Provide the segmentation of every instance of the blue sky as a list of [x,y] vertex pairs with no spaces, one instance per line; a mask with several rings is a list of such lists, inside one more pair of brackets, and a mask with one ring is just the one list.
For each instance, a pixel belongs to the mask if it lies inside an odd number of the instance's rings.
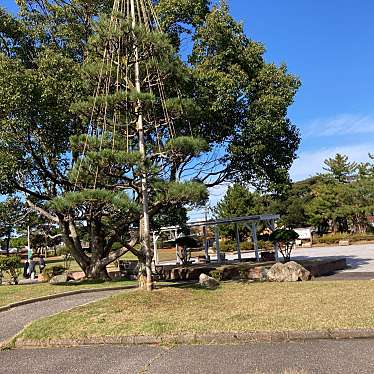
[[374,108],[373,104],[374,94],[374,50],[372,41],[374,40],[374,1],[368,0],[354,1],[350,0],[229,0],[231,10],[236,19],[243,21],[248,35],[253,39],[263,42],[267,49],[267,60],[278,63],[285,62],[291,72],[299,76],[303,84],[289,113],[290,118],[301,130],[303,139],[298,158],[290,172],[295,181],[321,171],[321,163],[325,158],[334,156],[336,152],[345,153],[357,161],[366,161],[368,152],[374,153]]
[[[323,160],[334,155],[338,152],[347,154],[356,161],[366,161],[368,152],[374,153],[373,141],[374,137],[374,50],[372,41],[374,40],[374,1],[370,0],[353,1],[347,0],[229,0],[229,4],[235,18],[244,22],[246,32],[252,39],[263,42],[267,49],[266,57],[268,61],[279,63],[284,62],[288,65],[289,71],[299,76],[303,84],[289,113],[290,118],[301,130],[303,141],[298,153],[299,157],[292,168],[291,175],[294,180],[299,180],[321,171]],[[0,0],[2,5],[15,10],[14,0]]]

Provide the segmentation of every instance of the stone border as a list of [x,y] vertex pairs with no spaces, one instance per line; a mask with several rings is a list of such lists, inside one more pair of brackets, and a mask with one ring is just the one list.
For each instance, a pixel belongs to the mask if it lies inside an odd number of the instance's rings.
[[63,292],[55,294],[43,296],[36,298],[23,300],[0,307],[0,312],[4,312],[16,307],[43,301],[55,299],[79,294],[90,293],[121,290],[132,289],[138,288],[138,285],[134,284],[135,285],[122,286],[103,288],[91,288],[83,289],[72,291]]
[[23,339],[18,339],[14,341],[13,348],[50,348],[73,347],[100,345],[157,345],[180,344],[205,344],[203,345],[242,344],[260,342],[280,342],[299,341],[322,340],[365,339],[374,339],[374,329],[334,329],[336,330],[302,331],[265,332],[231,333],[192,334],[178,335],[156,336],[130,336],[98,337],[90,337],[79,339],[53,339],[42,341]]

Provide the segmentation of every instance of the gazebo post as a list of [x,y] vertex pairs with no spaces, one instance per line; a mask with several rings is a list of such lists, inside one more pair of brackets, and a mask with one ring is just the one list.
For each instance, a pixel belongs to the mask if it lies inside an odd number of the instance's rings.
[[158,249],[157,241],[159,237],[160,236],[155,234],[157,233],[153,232],[153,243],[154,253],[155,265],[158,265],[159,262]]
[[240,262],[242,258],[241,256],[240,239],[239,232],[239,228],[238,224],[235,224],[236,232],[236,241],[237,251],[238,259]]
[[204,248],[206,261],[208,261],[209,255],[209,248],[207,234],[207,226],[204,225],[203,227],[204,237]]
[[259,262],[260,260],[258,245],[257,236],[257,224],[258,223],[254,222],[252,224],[252,239],[253,241],[256,258],[256,261]]
[[[178,245],[177,243],[175,247],[176,249],[176,260],[177,264],[180,264],[180,260],[178,250]],[[178,229],[175,229],[175,241],[178,237]]]
[[215,227],[215,239],[217,259],[218,263],[219,263],[223,262],[221,260],[220,248],[219,239],[219,227],[217,224]]
[[[278,262],[279,262],[279,258],[278,247],[277,243],[274,243],[274,247],[275,261]],[[270,223],[271,228],[274,232],[275,228],[275,220],[271,220]]]

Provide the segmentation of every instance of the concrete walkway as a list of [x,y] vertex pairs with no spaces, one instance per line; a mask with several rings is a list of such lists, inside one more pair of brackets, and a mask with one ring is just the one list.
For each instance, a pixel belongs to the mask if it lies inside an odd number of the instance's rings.
[[4,312],[0,312],[0,342],[7,340],[19,332],[28,323],[34,320],[60,312],[68,309],[104,298],[122,291],[105,290],[99,292],[74,295],[68,296],[61,298],[37,302],[32,304],[16,307]]
[[344,257],[347,259],[347,263],[349,267],[345,272],[369,272],[374,273],[374,244],[368,244],[364,245],[359,245],[341,246],[327,247],[299,248],[292,252],[293,259],[301,259],[324,258],[340,258]]
[[351,373],[370,374],[374,373],[374,342],[370,340],[318,341],[282,343],[257,343],[235,346],[178,346],[170,348],[164,347],[136,346],[129,347],[115,346],[102,346],[61,349],[31,349],[0,352],[1,374],[35,374],[46,373],[63,374],[67,373],[82,374],[90,373],[101,374],[134,374],[138,373],[167,374],[183,373],[194,374],[255,374],[286,374],[326,374]]

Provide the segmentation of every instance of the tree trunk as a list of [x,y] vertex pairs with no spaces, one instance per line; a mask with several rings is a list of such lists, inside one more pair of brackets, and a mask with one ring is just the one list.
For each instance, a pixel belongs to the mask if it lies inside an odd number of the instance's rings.
[[6,254],[9,255],[10,239],[10,233],[8,233],[6,239]]
[[[150,246],[150,233],[149,210],[148,182],[146,160],[147,162],[147,156],[143,123],[142,102],[138,99],[135,110],[137,117],[137,128],[139,140],[139,150],[141,157],[141,171],[142,175],[141,182],[141,197],[143,209],[142,208],[143,217],[140,223],[140,235],[142,250],[145,256],[145,266],[146,284],[145,289],[150,292],[153,288],[152,266],[153,252]],[[134,53],[135,87],[137,92],[141,94],[141,82],[138,45],[135,45],[133,53]],[[136,30],[136,19],[135,4],[134,0],[130,0],[130,6],[132,22],[132,30]]]
[[84,270],[86,277],[95,280],[111,280],[106,268],[106,265],[102,265],[101,261],[95,261],[95,263],[94,263]]

